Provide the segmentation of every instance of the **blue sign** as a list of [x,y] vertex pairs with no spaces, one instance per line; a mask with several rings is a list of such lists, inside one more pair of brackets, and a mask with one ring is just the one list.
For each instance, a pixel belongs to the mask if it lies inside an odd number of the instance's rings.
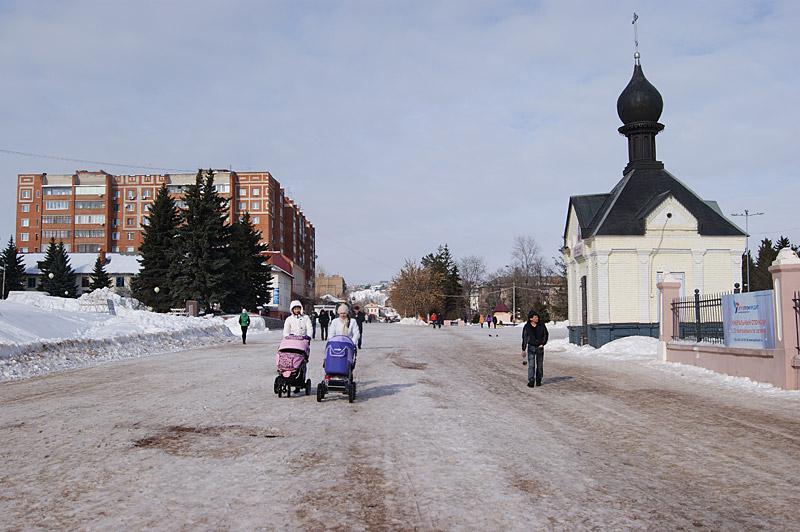
[[726,347],[742,347],[758,349],[775,349],[775,316],[773,290],[765,290],[756,292],[722,295],[722,302],[724,337]]
[[272,304],[278,306],[279,304],[279,287],[274,287],[272,293]]

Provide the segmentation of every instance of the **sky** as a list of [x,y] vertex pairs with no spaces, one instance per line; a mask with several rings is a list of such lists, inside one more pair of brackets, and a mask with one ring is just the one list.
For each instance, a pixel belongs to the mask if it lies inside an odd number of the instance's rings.
[[559,255],[570,195],[610,192],[627,162],[627,142],[617,131],[616,99],[631,78],[634,52],[633,11],[638,13],[639,48],[644,73],[663,95],[665,129],[657,138],[658,159],[704,199],[718,201],[724,213],[764,212],[750,219],[751,244],[783,234],[800,243],[797,202],[800,192],[797,165],[800,2],[790,1],[663,2],[659,1],[262,1],[41,1],[0,1],[0,191],[0,236],[5,242],[14,230],[16,174],[29,172],[70,173],[80,169],[125,173],[157,173],[152,170],[20,155],[12,152],[189,171],[207,167],[271,171],[316,227],[318,266],[355,284],[391,279],[406,259],[418,259],[446,242],[454,256],[482,255],[491,271],[508,264],[515,236],[535,237],[545,257]]

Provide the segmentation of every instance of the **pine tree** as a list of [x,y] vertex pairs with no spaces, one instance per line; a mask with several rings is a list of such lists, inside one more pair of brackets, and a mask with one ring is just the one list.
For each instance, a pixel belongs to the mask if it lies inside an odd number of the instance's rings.
[[776,257],[778,252],[782,249],[786,247],[791,247],[791,244],[789,238],[782,235],[781,236],[776,242],[774,246],[774,250],[776,251]]
[[95,290],[109,287],[111,283],[111,279],[105,269],[104,261],[98,256],[95,263],[93,272],[91,276],[91,282],[89,287],[89,291],[92,292]]
[[[174,251],[180,218],[175,202],[164,184],[158,191],[147,217],[147,223],[144,227],[144,233],[143,242],[140,248],[140,271],[132,281],[132,292],[135,297],[158,312],[165,312],[169,310],[173,303],[182,305],[182,301],[173,301],[172,289],[170,279],[170,264],[174,257]],[[160,288],[156,293],[155,287]]]
[[76,298],[77,292],[75,282],[75,274],[71,267],[69,258],[63,242],[56,244],[52,238],[41,268],[43,275],[43,289],[48,292],[51,296]]
[[186,209],[181,214],[182,225],[178,228],[174,257],[170,265],[170,277],[173,291],[172,298],[175,303],[179,304],[188,299],[197,300],[207,311],[215,303],[225,304],[230,292],[230,261],[228,245],[230,234],[230,226],[226,225],[228,200],[219,196],[213,184],[213,170],[208,170],[205,174],[201,169],[197,175],[195,185],[187,187],[184,198]]
[[439,246],[437,253],[431,253],[423,257],[421,261],[423,267],[430,269],[432,273],[437,298],[433,308],[427,309],[428,312],[436,310],[444,314],[446,319],[458,318],[463,302],[463,292],[458,267],[454,262],[447,245]]
[[764,238],[761,242],[756,259],[754,268],[751,267],[750,278],[751,287],[749,291],[768,290],[773,288],[773,282],[771,274],[768,269],[777,257],[777,251],[770,239]]
[[18,253],[12,237],[10,237],[8,244],[0,257],[0,275],[2,275],[4,280],[2,296],[2,299],[7,299],[9,291],[16,290],[24,290],[25,274],[25,270],[22,258]]
[[251,222],[249,213],[245,213],[241,220],[236,222],[231,226],[230,249],[231,268],[229,277],[231,293],[226,301],[225,308],[229,311],[237,311],[242,308],[253,309],[260,305],[265,305],[271,301],[271,283],[272,279],[271,268],[265,261],[263,254],[269,247],[261,242],[261,233],[255,229]]

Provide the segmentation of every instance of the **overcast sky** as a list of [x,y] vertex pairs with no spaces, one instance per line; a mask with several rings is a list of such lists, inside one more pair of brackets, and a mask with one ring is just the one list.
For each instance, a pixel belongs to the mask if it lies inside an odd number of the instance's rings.
[[[491,270],[507,264],[515,235],[533,235],[547,257],[559,253],[569,195],[609,192],[627,163],[626,139],[617,133],[616,99],[630,78],[633,66],[632,11],[639,13],[639,37],[644,73],[663,95],[665,129],[657,138],[659,160],[703,198],[717,200],[724,212],[763,211],[750,221],[751,241],[783,234],[800,243],[798,159],[798,107],[800,2],[526,1],[286,1],[0,1],[0,149],[72,158],[188,170],[207,167],[270,171],[299,203],[316,228],[318,265],[355,283],[390,279],[406,258],[418,258],[446,242],[455,256],[484,255]],[[73,173],[77,168],[133,174],[137,169],[22,156],[0,152],[0,234],[5,242],[14,229],[16,175],[28,172]]]

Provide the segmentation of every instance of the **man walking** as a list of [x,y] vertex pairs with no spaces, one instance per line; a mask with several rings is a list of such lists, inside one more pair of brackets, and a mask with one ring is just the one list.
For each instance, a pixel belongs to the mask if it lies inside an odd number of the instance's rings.
[[361,349],[362,345],[363,333],[363,325],[366,318],[365,314],[357,304],[354,308],[356,312],[356,322],[359,332],[358,345],[358,349]]
[[316,327],[317,323],[318,315],[316,312],[316,310],[312,310],[310,317],[312,325],[312,339],[316,339]]
[[532,310],[528,314],[528,321],[523,328],[522,335],[522,348],[523,364],[528,364],[528,387],[542,386],[544,346],[548,340],[548,332],[544,323],[539,323],[540,317],[538,313]]
[[322,310],[320,313],[318,318],[321,331],[321,340],[327,340],[328,336],[328,331],[330,320],[330,315],[328,310]]
[[239,323],[241,327],[243,344],[246,344],[247,329],[248,329],[250,322],[250,318],[245,308],[242,308],[242,312],[239,317]]

